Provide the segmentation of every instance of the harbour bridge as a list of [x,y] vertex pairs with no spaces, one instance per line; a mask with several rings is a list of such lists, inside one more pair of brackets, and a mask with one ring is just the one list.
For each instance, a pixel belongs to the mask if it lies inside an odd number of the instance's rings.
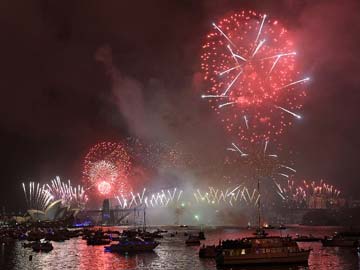
[[121,208],[117,206],[112,209],[108,198],[103,201],[103,205],[101,209],[87,209],[80,211],[76,217],[77,220],[82,221],[90,221],[97,225],[135,225],[140,226],[145,225],[145,218],[146,212],[145,214],[146,205],[142,204],[129,208]]

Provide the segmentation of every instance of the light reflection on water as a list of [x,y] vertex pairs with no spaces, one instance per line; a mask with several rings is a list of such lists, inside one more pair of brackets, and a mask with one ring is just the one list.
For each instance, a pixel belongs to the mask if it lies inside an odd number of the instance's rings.
[[[103,246],[87,246],[85,241],[80,238],[74,238],[62,243],[53,242],[54,250],[49,253],[35,253],[28,249],[22,248],[21,242],[17,242],[12,246],[0,246],[0,269],[8,270],[17,269],[25,270],[52,269],[106,270],[119,269],[137,269],[141,270],[160,269],[202,269],[207,270],[216,269],[215,261],[212,259],[199,259],[198,254],[199,247],[186,247],[184,243],[186,238],[182,232],[191,230],[190,229],[176,228],[168,228],[169,232],[176,230],[179,232],[176,236],[172,238],[168,236],[160,240],[161,244],[157,247],[153,253],[144,253],[132,255],[124,255],[105,252]],[[354,249],[330,247],[323,247],[319,241],[315,243],[300,243],[300,247],[313,249],[310,255],[308,267],[300,266],[292,266],[251,268],[249,269],[258,269],[301,270],[305,269],[314,270],[344,270],[360,269],[359,259],[358,255]],[[220,228],[216,229],[208,229],[206,232],[207,241],[201,241],[206,244],[217,244],[220,239],[235,239],[251,234],[251,231],[228,228]],[[297,233],[302,234],[307,234],[311,233],[315,236],[329,235],[340,228],[328,227],[296,227],[281,232],[283,236],[288,234],[293,236]],[[279,235],[279,231],[268,231],[274,235]],[[32,261],[29,261],[29,255],[33,255]],[[250,268],[236,268],[245,270]]]

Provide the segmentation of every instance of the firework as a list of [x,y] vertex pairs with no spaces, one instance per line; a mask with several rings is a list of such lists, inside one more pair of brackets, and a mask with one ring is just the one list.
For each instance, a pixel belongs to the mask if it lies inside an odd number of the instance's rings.
[[294,180],[288,180],[287,185],[281,186],[279,183],[278,188],[278,193],[281,198],[286,202],[291,203],[292,206],[299,208],[299,207],[320,208],[326,207],[327,204],[334,204],[340,197],[341,191],[333,186],[334,185],[329,184],[322,180],[318,181],[319,182],[302,180],[298,186]]
[[293,173],[296,170],[288,166],[282,165],[277,154],[270,152],[269,147],[269,143],[270,142],[266,141],[262,144],[258,144],[254,143],[250,144],[246,144],[245,143],[246,147],[235,144],[237,143],[232,143],[230,147],[227,148],[228,151],[234,152],[238,154],[237,156],[240,163],[246,167],[248,172],[252,178],[256,179],[261,178],[274,178],[278,176],[283,176],[288,177],[288,174],[283,173],[280,169],[286,169],[289,173]]
[[260,197],[260,195],[256,189],[254,189],[251,191],[245,186],[241,184],[233,188],[228,188],[225,190],[218,189],[210,186],[206,191],[200,191],[200,189],[195,189],[197,190],[193,193],[196,203],[203,203],[211,205],[215,205],[224,204],[232,207],[240,203],[244,202],[249,205],[256,205]]
[[228,188],[224,190],[209,186],[208,188],[203,191],[198,188],[189,193],[184,194],[183,190],[178,188],[166,189],[162,189],[156,192],[148,192],[145,188],[139,193],[130,192],[127,196],[122,195],[116,196],[117,201],[120,208],[127,209],[132,207],[143,206],[150,208],[179,207],[179,205],[197,205],[204,204],[210,207],[218,206],[221,205],[231,207],[244,203],[247,205],[255,205],[259,199],[260,195],[256,189],[251,190],[241,184],[235,187]]
[[53,197],[48,191],[45,187],[45,185],[40,185],[40,183],[30,182],[29,181],[28,187],[27,189],[25,183],[22,183],[22,185],[27,205],[28,205],[28,209],[31,209],[45,211],[46,209],[52,201]]
[[131,165],[130,157],[122,144],[113,142],[101,142],[91,148],[85,158],[83,176],[83,181],[87,188],[91,190],[95,190],[103,196],[111,196],[120,193],[127,193],[132,189],[128,182],[128,177]]
[[257,189],[260,189],[260,180],[265,187],[260,197],[272,201],[277,197],[280,196],[282,200],[285,200],[286,195],[282,188],[285,182],[290,182],[297,170],[287,165],[284,165],[281,161],[279,155],[273,152],[269,141],[265,141],[264,143],[245,143],[243,142],[241,146],[237,144],[233,143],[226,149],[229,151],[234,153],[237,158],[232,160],[237,164],[240,163],[242,172],[249,176],[251,182],[247,184],[251,184],[257,183]]
[[301,109],[303,101],[306,94],[303,84],[307,82],[309,78],[303,78],[300,73],[294,44],[288,31],[277,21],[251,11],[243,11],[228,17],[224,18],[217,23],[213,23],[213,30],[207,35],[201,58],[201,68],[208,86],[206,93],[201,97],[208,100],[211,106],[220,116],[228,131],[239,136],[241,140],[258,141],[262,139],[268,140],[282,134],[287,126],[292,125],[293,120],[302,118],[298,113]]
[[56,178],[50,181],[50,184],[46,184],[45,188],[52,196],[56,200],[62,200],[62,205],[69,206],[73,208],[84,208],[88,200],[88,196],[86,195],[84,187],[80,185],[73,187],[69,179],[67,183],[61,181],[59,176],[54,177]]
[[153,193],[147,192],[145,187],[142,192],[134,194],[132,191],[127,197],[122,194],[115,196],[121,208],[128,208],[135,207],[140,205],[144,205],[147,207],[155,208],[156,207],[167,207],[175,203],[179,202],[182,196],[183,192],[182,190],[176,188],[158,191]]

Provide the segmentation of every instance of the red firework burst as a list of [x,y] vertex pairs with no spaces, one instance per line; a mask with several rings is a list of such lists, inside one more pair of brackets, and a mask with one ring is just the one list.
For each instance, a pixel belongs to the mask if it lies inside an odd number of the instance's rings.
[[284,132],[284,128],[291,125],[294,118],[302,118],[297,112],[301,109],[303,99],[306,95],[305,91],[299,86],[310,79],[301,77],[297,64],[295,46],[288,31],[277,21],[270,20],[265,15],[261,15],[251,11],[243,11],[212,24],[214,28],[207,36],[201,57],[201,68],[204,75],[204,79],[208,84],[207,93],[201,96],[208,99],[213,109],[220,115],[228,131],[239,136],[241,140],[255,141],[261,139],[268,139],[276,137]]
[[130,158],[122,144],[113,142],[101,142],[92,147],[87,154],[84,161],[83,181],[87,188],[97,192],[104,196],[111,196],[115,194],[129,194],[132,189],[128,182],[128,177],[131,165]]

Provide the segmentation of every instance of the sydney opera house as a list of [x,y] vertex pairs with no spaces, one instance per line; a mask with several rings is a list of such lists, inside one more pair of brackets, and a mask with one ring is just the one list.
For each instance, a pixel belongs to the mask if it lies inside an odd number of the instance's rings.
[[53,221],[66,219],[72,217],[74,217],[79,213],[80,209],[78,208],[72,208],[68,206],[63,206],[61,200],[56,200],[47,206],[47,208],[43,211],[34,209],[30,209],[26,211],[31,220],[36,221]]

